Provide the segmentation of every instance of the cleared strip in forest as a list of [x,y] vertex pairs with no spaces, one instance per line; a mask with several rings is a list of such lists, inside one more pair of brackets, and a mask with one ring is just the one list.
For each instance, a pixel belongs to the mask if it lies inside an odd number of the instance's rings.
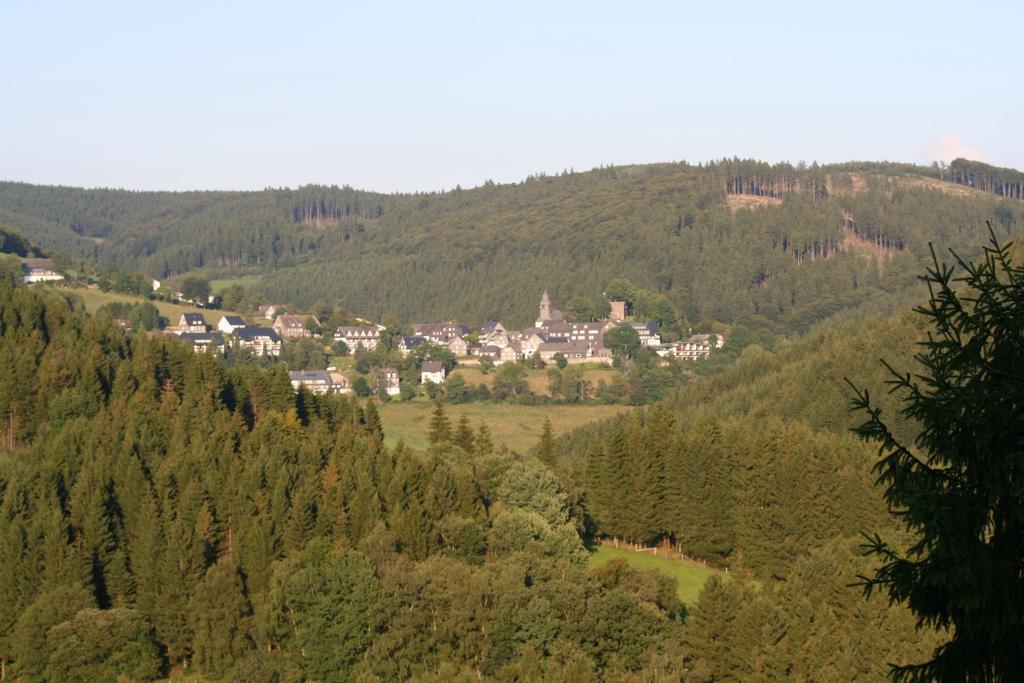
[[701,590],[708,579],[713,575],[726,576],[723,572],[691,560],[678,559],[679,552],[670,551],[676,558],[641,551],[637,551],[624,544],[617,547],[610,543],[604,543],[593,548],[588,563],[590,567],[597,567],[617,558],[623,558],[636,568],[645,569],[654,569],[675,578],[677,582],[677,594],[684,603],[691,606],[696,603]]

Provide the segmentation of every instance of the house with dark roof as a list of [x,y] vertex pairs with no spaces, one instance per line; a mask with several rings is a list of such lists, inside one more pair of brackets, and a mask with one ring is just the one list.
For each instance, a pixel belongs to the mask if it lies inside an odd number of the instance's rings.
[[390,367],[386,367],[379,370],[377,377],[376,389],[384,391],[388,396],[394,396],[400,394],[400,378],[397,369]]
[[275,357],[279,356],[281,348],[281,339],[275,330],[265,327],[246,327],[236,331],[235,336],[239,348],[251,351],[254,355]]
[[217,353],[223,354],[225,347],[225,343],[223,335],[219,332],[186,332],[179,335],[179,338],[186,343],[190,344],[196,353],[202,353],[211,350]]
[[443,363],[439,361],[425,361],[421,367],[421,383],[425,384],[429,382],[436,384],[440,384],[445,381],[446,371]]
[[21,265],[23,282],[27,284],[39,282],[59,281],[64,279],[64,276],[56,270],[52,259],[46,258],[27,258],[22,260]]
[[240,316],[234,315],[226,315],[221,317],[216,328],[224,334],[229,335],[233,334],[237,330],[246,327],[244,320]]
[[319,322],[315,316],[311,315],[278,315],[273,324],[273,328],[281,338],[290,339],[309,337],[313,335],[311,328],[319,327]]
[[452,323],[451,321],[442,323],[414,323],[412,327],[415,335],[424,337],[431,342],[441,345],[446,345],[452,338],[466,336],[469,332],[469,328],[463,325]]
[[575,341],[571,342],[545,342],[540,345],[537,352],[541,359],[548,362],[554,361],[557,354],[561,354],[570,363],[580,363],[585,362],[594,355],[594,348],[591,343],[584,341]]
[[180,332],[199,333],[204,333],[210,330],[203,315],[199,313],[185,313],[180,316],[177,326]]
[[647,322],[633,321],[625,324],[629,324],[637,332],[642,345],[648,347],[656,347],[661,345],[660,330],[660,325],[656,322]]
[[373,351],[380,342],[380,331],[376,326],[370,325],[363,326],[342,326],[337,328],[334,333],[333,338],[334,342],[344,341],[349,350],[353,352],[360,348]]
[[510,339],[509,332],[499,321],[490,321],[481,328],[481,332],[479,336],[479,343],[482,345],[489,345],[501,347],[508,346]]
[[403,357],[407,356],[414,348],[421,346],[427,342],[425,337],[413,335],[414,336],[397,336],[395,339],[395,348],[397,348]]
[[481,338],[494,334],[508,333],[500,321],[488,321],[481,327]]
[[467,356],[469,352],[469,344],[460,336],[454,336],[444,345],[457,357]]
[[289,380],[294,390],[298,391],[300,387],[304,386],[313,393],[322,394],[346,393],[350,390],[348,383],[344,376],[336,372],[317,370],[300,370],[298,371],[289,371]]

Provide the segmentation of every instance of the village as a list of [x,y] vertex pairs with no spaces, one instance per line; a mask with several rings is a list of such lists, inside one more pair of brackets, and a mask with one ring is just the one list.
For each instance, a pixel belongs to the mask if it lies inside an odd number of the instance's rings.
[[[536,360],[561,366],[591,364],[611,366],[614,360],[614,350],[605,345],[605,333],[625,325],[636,332],[641,345],[660,356],[691,360],[705,358],[724,344],[722,338],[711,335],[695,335],[678,342],[662,343],[657,323],[626,320],[625,302],[611,302],[612,312],[607,320],[595,322],[567,322],[560,311],[552,308],[548,293],[544,292],[540,301],[537,318],[532,328],[508,329],[499,321],[489,321],[475,333],[467,326],[451,322],[411,324],[412,335],[394,335],[389,343],[403,358],[421,347],[447,350],[460,366],[498,366]],[[376,350],[383,343],[386,327],[378,324],[336,327],[332,332],[320,333],[320,321],[313,315],[277,314],[269,307],[263,310],[274,318],[270,326],[249,326],[239,316],[223,315],[213,328],[200,313],[183,314],[177,325],[166,332],[177,335],[199,352],[210,350],[221,354],[228,345],[245,350],[256,356],[280,357],[283,341],[329,336],[333,347],[346,349],[350,353]],[[353,384],[334,366],[325,370],[291,369],[288,376],[296,390],[302,386],[315,393],[349,393]],[[420,364],[418,381],[422,385],[442,385],[451,369],[441,360],[431,360],[429,351]],[[391,397],[401,392],[400,374],[395,367],[378,368],[376,388]]]
[[[283,313],[276,305],[261,305],[248,320],[239,315],[226,313],[213,322],[200,311],[183,313],[160,333],[176,336],[198,353],[236,353],[271,362],[280,359],[284,344],[305,339],[320,339],[332,352],[332,360],[364,352],[376,352],[383,345],[405,359],[414,353],[418,362],[413,374],[386,365],[374,368],[374,380],[367,388],[383,397],[396,397],[403,393],[403,383],[418,385],[404,388],[407,393],[422,388],[433,396],[432,386],[443,386],[455,366],[489,369],[511,363],[565,366],[613,366],[616,351],[606,343],[606,333],[622,328],[632,329],[640,346],[665,359],[692,361],[707,358],[725,343],[721,336],[709,334],[691,335],[679,341],[663,342],[658,323],[631,319],[625,301],[610,301],[610,313],[600,321],[570,321],[553,305],[547,291],[540,296],[536,320],[532,326],[511,330],[499,321],[489,321],[476,331],[456,322],[414,323],[407,329],[412,334],[393,334],[386,326],[368,321],[324,331],[316,315]],[[337,363],[323,369],[289,368],[289,380],[297,392],[301,387],[318,394],[344,394],[361,389]],[[49,258],[22,261],[23,278],[26,283],[52,283],[63,279]],[[154,291],[160,284],[154,280]]]

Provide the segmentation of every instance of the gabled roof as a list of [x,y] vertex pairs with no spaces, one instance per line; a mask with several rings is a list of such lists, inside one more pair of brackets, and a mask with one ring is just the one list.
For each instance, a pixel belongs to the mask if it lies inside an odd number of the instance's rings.
[[443,371],[444,367],[443,363],[439,361],[425,361],[421,367],[422,372],[427,372],[434,373]]
[[243,326],[245,325],[244,321],[241,316],[233,315],[226,315],[222,316],[221,320],[232,326]]
[[415,334],[420,335],[432,336],[444,333],[455,335],[463,335],[468,334],[469,328],[463,325],[450,322],[442,323],[413,323],[412,327]]
[[335,335],[339,336],[362,335],[379,336],[380,331],[376,326],[368,325],[366,326],[340,326],[336,328]]
[[29,270],[47,270],[51,271],[55,268],[52,259],[46,258],[24,258],[21,264],[24,269]]
[[203,315],[199,313],[184,313],[182,315],[187,325],[206,325],[206,321]]
[[267,327],[247,327],[239,329],[235,332],[240,340],[247,341],[259,340],[263,338],[268,338],[273,342],[279,342],[280,338],[275,330]]
[[582,352],[586,351],[590,348],[590,344],[585,341],[575,341],[571,342],[545,342],[540,345],[538,350],[548,352]]
[[488,334],[494,331],[497,327],[501,325],[500,321],[488,321],[483,325],[481,329],[483,334]]
[[649,322],[633,321],[628,324],[636,330],[647,329],[652,334],[657,334],[659,330],[659,323],[655,322]]
[[404,336],[397,339],[398,344],[407,348],[413,348],[423,344],[427,341],[425,337],[417,335],[410,336]]
[[333,379],[327,371],[319,370],[300,370],[298,371],[289,371],[289,380],[293,382],[318,383],[325,383],[329,384],[333,383]]
[[279,323],[283,326],[290,327],[304,327],[309,322],[319,323],[313,315],[279,315],[276,320],[275,324]]
[[541,328],[544,331],[551,334],[566,334],[572,331],[573,326],[560,320],[550,320],[548,321],[543,321]]
[[186,340],[194,344],[213,344],[221,347],[224,343],[223,335],[219,332],[189,332],[183,333],[178,338]]

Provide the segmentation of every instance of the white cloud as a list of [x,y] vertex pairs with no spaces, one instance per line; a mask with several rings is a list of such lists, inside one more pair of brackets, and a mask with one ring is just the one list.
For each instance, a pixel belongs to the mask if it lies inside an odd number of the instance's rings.
[[929,159],[947,163],[957,158],[963,158],[978,161],[985,161],[985,156],[979,149],[967,143],[956,133],[950,132],[945,134],[932,144],[928,151]]

